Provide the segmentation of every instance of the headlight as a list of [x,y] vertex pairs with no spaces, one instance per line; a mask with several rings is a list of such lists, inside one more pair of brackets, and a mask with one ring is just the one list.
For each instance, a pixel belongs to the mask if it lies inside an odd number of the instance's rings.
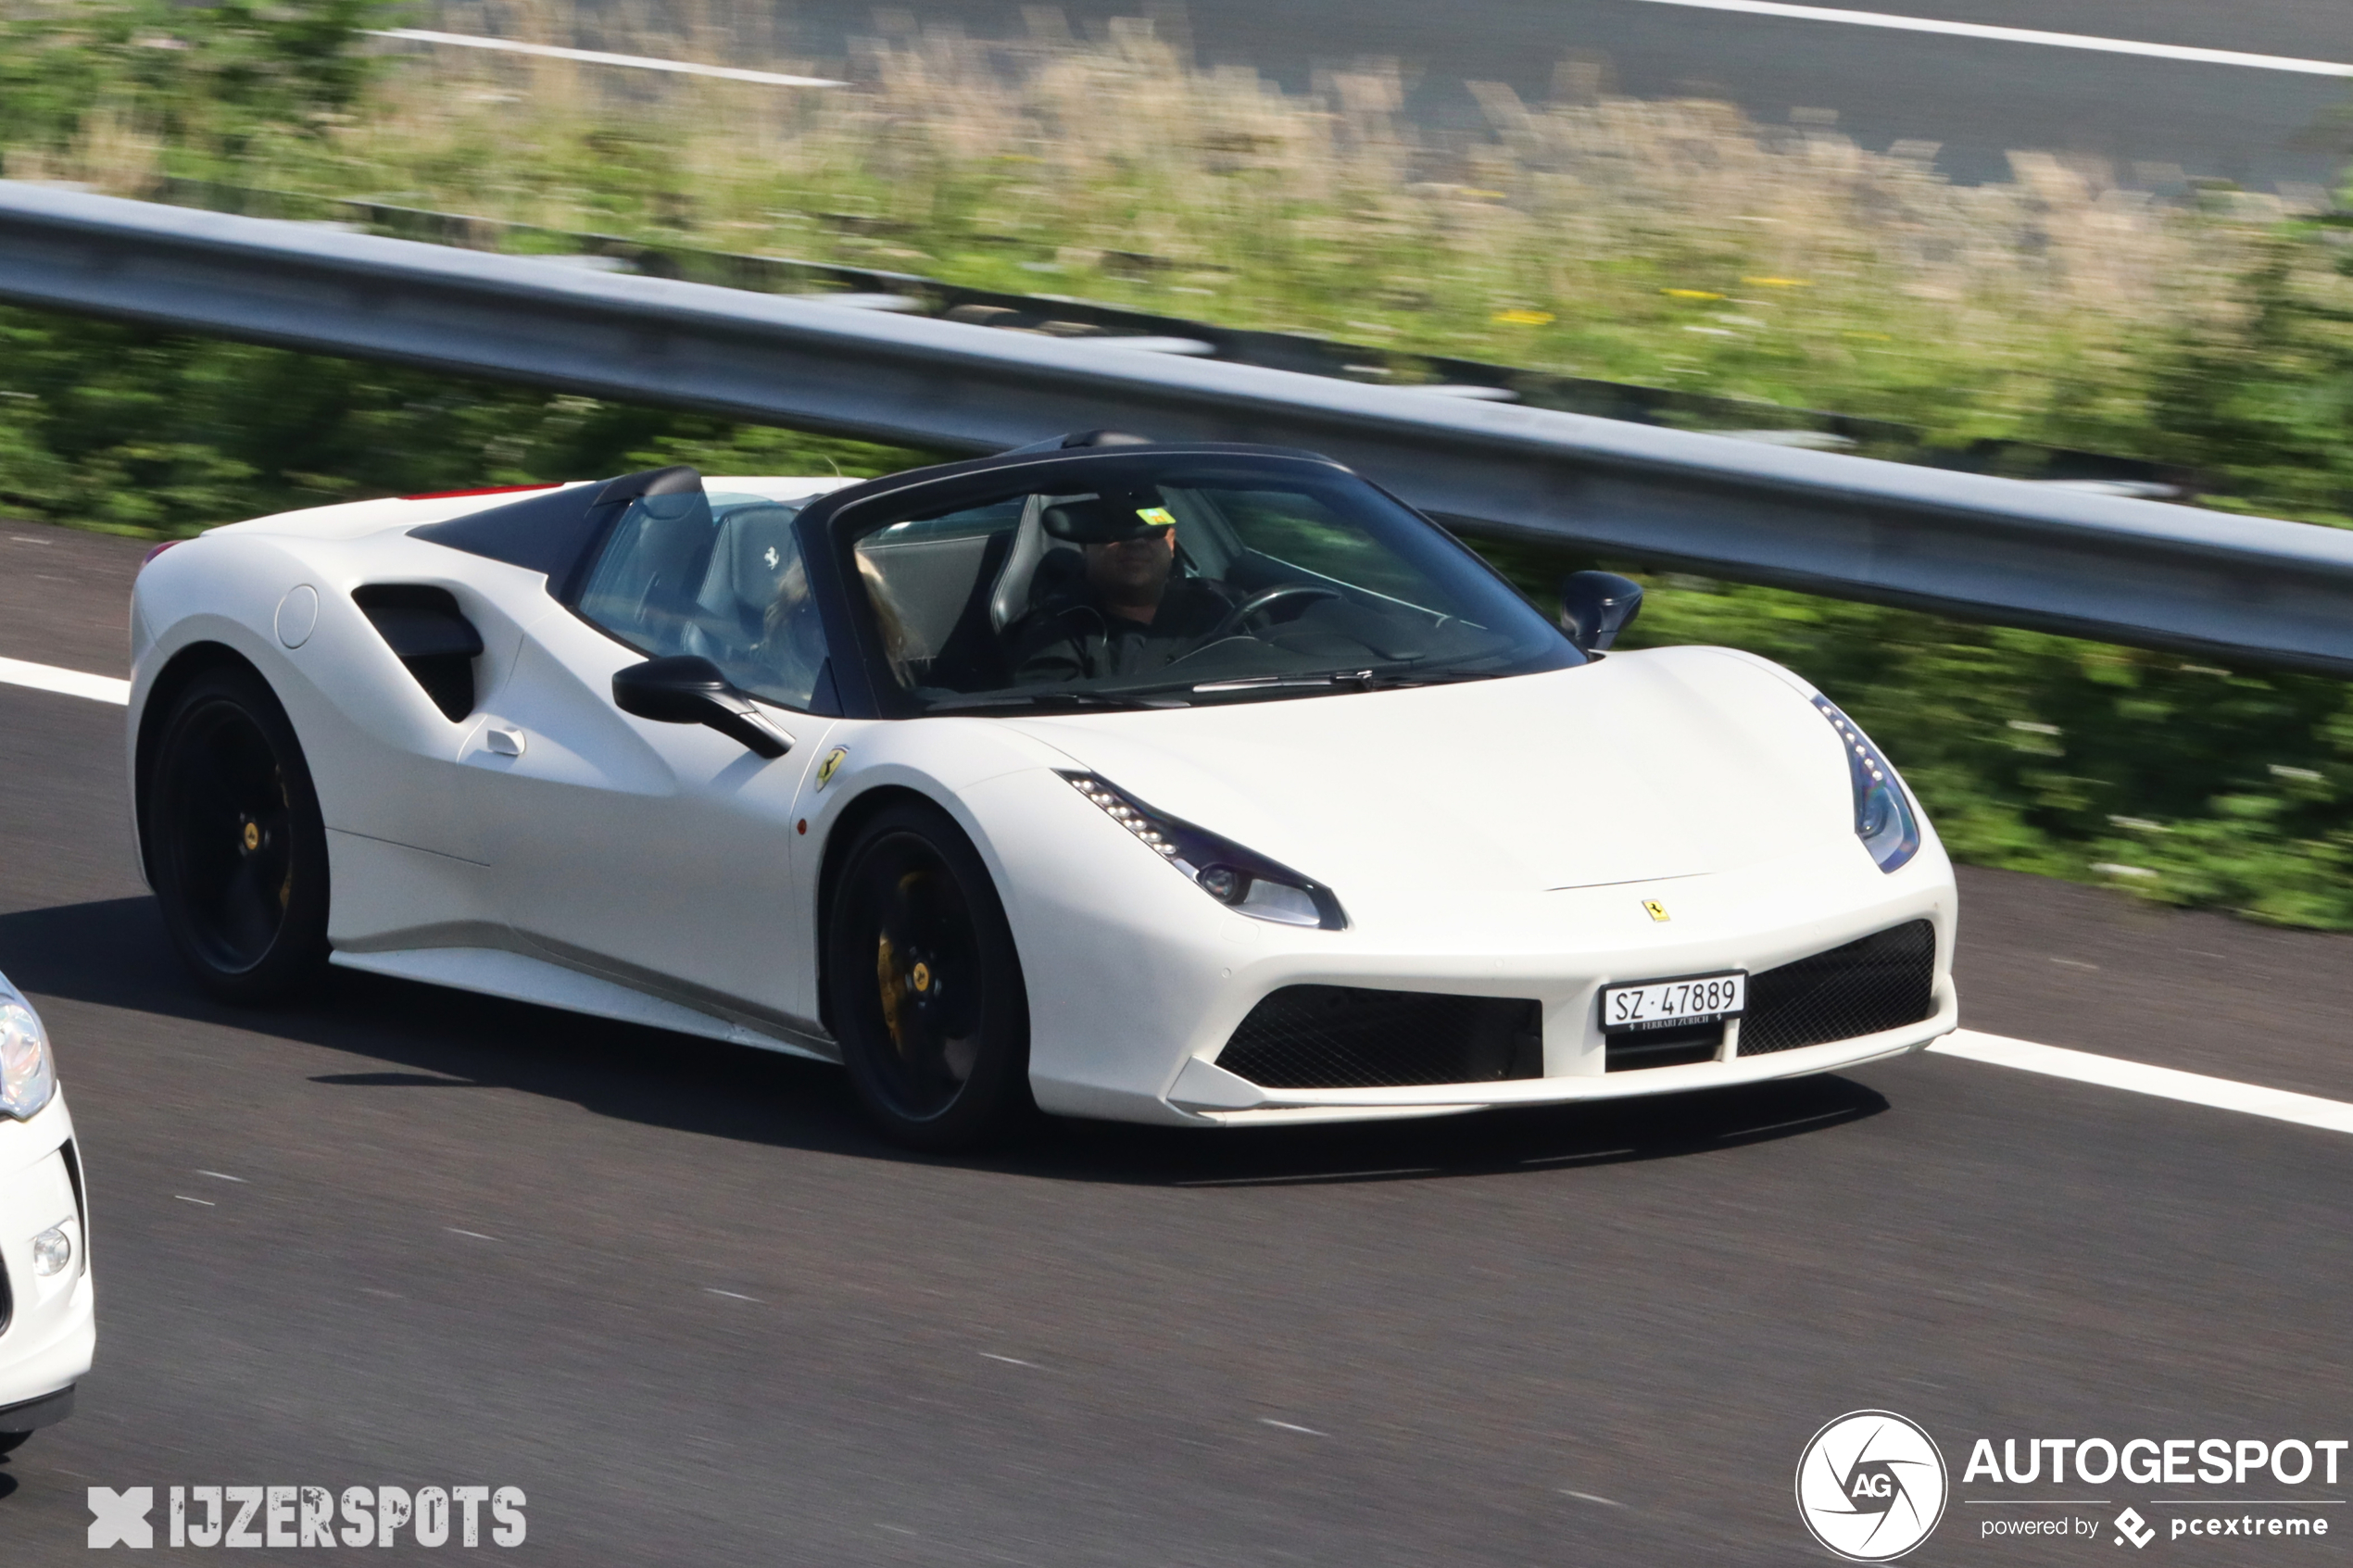
[[1831,701],[1818,695],[1812,701],[1839,734],[1845,749],[1854,798],[1855,832],[1883,872],[1894,872],[1915,856],[1920,845],[1919,829],[1906,791],[1892,765],[1864,733]]
[[72,1241],[63,1227],[54,1226],[33,1238],[33,1252],[36,1275],[46,1277],[53,1276],[64,1272],[72,1261]]
[[43,1026],[31,1007],[14,995],[0,990],[0,1114],[27,1121],[41,1110],[54,1096],[57,1083],[54,1062]]
[[1093,774],[1063,771],[1060,774],[1083,795],[1214,899],[1241,913],[1277,923],[1335,930],[1346,927],[1346,918],[1330,889],[1216,834],[1153,810]]

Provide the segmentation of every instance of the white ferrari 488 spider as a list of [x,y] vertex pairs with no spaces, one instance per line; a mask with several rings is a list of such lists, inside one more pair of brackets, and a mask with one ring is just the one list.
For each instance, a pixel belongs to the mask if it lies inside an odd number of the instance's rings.
[[1328,459],[1258,447],[1157,445],[1101,433],[866,482],[714,478],[678,468],[535,490],[356,502],[226,526],[152,557],[136,585],[129,755],[141,860],[182,958],[217,994],[259,1000],[333,963],[839,1061],[887,1131],[929,1148],[970,1143],[1026,1110],[1207,1126],[1397,1116],[1684,1090],[1822,1072],[1918,1048],[1954,1026],[1955,886],[1947,859],[1894,770],[1840,709],[1787,670],[1718,647],[1607,652],[1642,590],[1604,572],[1570,577],[1557,626],[1440,527]]

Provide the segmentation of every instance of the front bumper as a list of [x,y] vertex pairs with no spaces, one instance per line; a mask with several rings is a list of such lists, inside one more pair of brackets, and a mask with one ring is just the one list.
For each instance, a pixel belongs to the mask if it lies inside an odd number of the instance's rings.
[[1167,1098],[1172,1109],[1227,1125],[1439,1115],[1488,1109],[1630,1098],[1737,1085],[1835,1071],[1918,1050],[1957,1026],[1957,999],[1948,978],[1939,987],[1934,1016],[1917,1024],[1812,1047],[1745,1057],[1733,1054],[1733,1036],[1715,1060],[1595,1074],[1381,1088],[1265,1088],[1215,1069],[1214,1062],[1195,1059],[1186,1063]]
[[[1950,972],[1957,908],[1950,864],[1932,839],[1907,867],[1883,874],[1852,839],[1730,872],[1552,892],[1340,889],[1353,923],[1338,932],[1272,925],[1225,909],[1164,866],[1105,886],[1104,858],[1135,850],[1124,842],[1091,843],[1067,822],[1060,834],[1026,834],[1033,875],[1001,879],[1021,951],[1031,1011],[1031,1085],[1041,1109],[1064,1114],[1189,1125],[1374,1119],[1679,1092],[1823,1073],[1918,1049],[1957,1026],[1957,1000]],[[1716,1060],[1611,1072],[1598,997],[1604,985],[1742,969],[1755,974],[1921,919],[1936,932],[1930,1017],[1909,1025],[1819,1045],[1740,1057],[1731,1038]],[[1533,1000],[1542,1009],[1541,1076],[1384,1088],[1268,1088],[1216,1068],[1218,1055],[1252,1008],[1275,990],[1302,984]],[[1005,778],[983,787],[992,808],[1018,810],[1025,781]],[[1656,922],[1645,903],[1665,904],[1671,918]]]
[[[94,1347],[94,1296],[89,1261],[86,1199],[78,1178],[71,1122],[62,1093],[28,1123],[0,1120],[0,1274],[7,1302],[5,1324],[0,1326],[0,1432],[25,1431],[61,1418],[71,1410],[70,1389],[91,1368]],[[32,1239],[54,1225],[65,1229],[72,1244],[72,1258],[61,1273],[44,1277],[35,1273]]]

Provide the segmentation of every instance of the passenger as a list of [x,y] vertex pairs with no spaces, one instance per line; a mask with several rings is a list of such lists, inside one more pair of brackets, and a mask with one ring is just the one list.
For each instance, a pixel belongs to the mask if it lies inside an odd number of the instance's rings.
[[1091,498],[1049,506],[1042,521],[1049,535],[1079,544],[1084,571],[1071,586],[1051,596],[1013,628],[1008,640],[1015,684],[1043,684],[1148,673],[1166,666],[1216,629],[1232,608],[1232,600],[1213,582],[1176,572],[1176,518],[1163,507],[1130,505],[1134,498]]
[[917,684],[917,662],[928,655],[917,649],[908,619],[893,593],[881,569],[862,549],[855,558],[861,581],[866,591],[883,640],[885,658],[896,680],[903,686]]

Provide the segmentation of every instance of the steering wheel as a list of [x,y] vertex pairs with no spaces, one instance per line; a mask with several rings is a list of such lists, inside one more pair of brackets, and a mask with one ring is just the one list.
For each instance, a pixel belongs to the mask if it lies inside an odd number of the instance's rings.
[[1339,598],[1342,596],[1335,589],[1314,584],[1284,583],[1266,588],[1250,596],[1230,609],[1213,630],[1197,640],[1197,646],[1206,646],[1232,634],[1251,621],[1279,602],[1292,598]]

